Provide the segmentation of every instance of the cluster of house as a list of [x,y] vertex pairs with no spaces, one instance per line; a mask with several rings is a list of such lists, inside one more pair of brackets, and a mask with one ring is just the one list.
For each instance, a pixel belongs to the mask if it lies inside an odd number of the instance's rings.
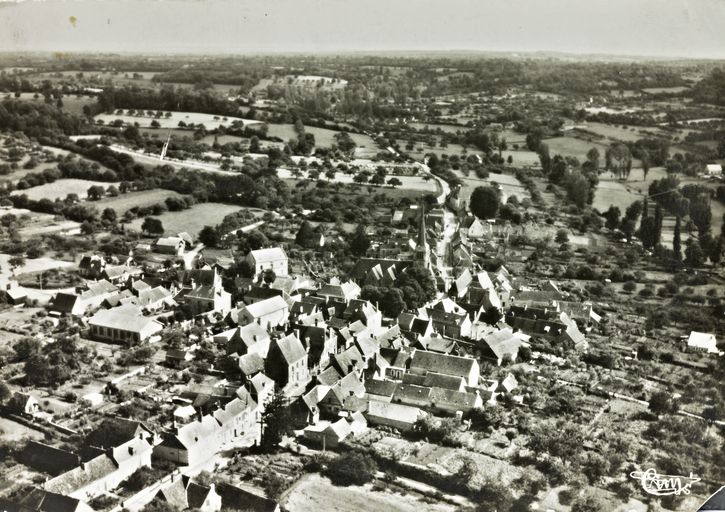
[[[171,272],[145,272],[130,260],[122,264],[109,264],[99,256],[83,257],[80,269],[88,284],[74,293],[58,293],[48,308],[53,312],[74,316],[86,325],[92,338],[127,345],[154,342],[175,312],[181,309],[206,325],[206,339],[225,351],[224,379],[210,375],[204,384],[193,383],[165,401],[173,405],[173,425],[157,434],[137,425],[132,435],[91,445],[102,450],[83,454],[71,467],[47,482],[29,509],[43,511],[43,504],[60,498],[87,501],[115,487],[139,468],[159,459],[181,466],[196,467],[230,446],[260,442],[262,410],[276,392],[283,392],[297,416],[307,420],[298,434],[310,442],[331,447],[374,426],[410,431],[418,420],[429,415],[462,417],[487,403],[494,404],[503,396],[521,402],[516,379],[512,373],[497,381],[481,372],[480,360],[497,366],[514,361],[532,338],[544,338],[570,349],[586,349],[585,331],[600,319],[588,304],[575,303],[551,281],[534,285],[520,282],[502,266],[494,272],[476,271],[473,265],[455,264],[449,279],[437,281],[444,294],[417,310],[407,311],[392,321],[384,318],[377,305],[361,297],[364,285],[389,286],[414,263],[433,268],[442,263],[427,243],[428,237],[440,238],[444,223],[442,210],[422,216],[417,240],[407,240],[411,258],[361,258],[349,274],[349,280],[333,279],[326,282],[289,274],[287,255],[280,247],[251,251],[246,257],[254,277],[235,279],[242,298],[235,305],[222,283],[223,267],[217,264]],[[225,497],[221,489],[200,486],[180,477],[163,483],[152,497],[188,507],[201,503],[213,511]],[[166,363],[180,369],[195,359],[197,344],[191,340],[184,346],[166,351]],[[179,255],[186,243],[182,238],[155,244]],[[152,393],[153,382],[144,384],[144,394]]]
[[212,321],[222,318],[232,310],[231,294],[224,289],[219,269],[208,266],[202,269],[180,270],[172,275],[155,273],[146,276],[143,269],[129,261],[121,265],[108,265],[102,256],[85,256],[79,265],[81,275],[89,280],[73,292],[58,292],[49,303],[50,314],[67,315],[80,319],[88,327],[90,336],[100,340],[128,345],[137,344],[153,338],[163,329],[165,321],[180,305],[193,316],[206,315]]
[[[111,493],[136,472],[144,468],[150,468],[164,445],[162,438],[140,422],[122,418],[115,417],[105,419],[86,435],[79,452],[75,452],[50,446],[36,441],[29,441],[18,455],[19,460],[26,466],[50,476],[43,484],[19,494],[12,499],[0,498],[0,510],[11,512],[93,512],[88,502],[100,496]],[[132,498],[134,509],[139,509],[155,501],[165,502],[179,510],[219,511],[223,507],[247,507],[254,510],[274,511],[279,509],[275,502],[228,484],[217,486],[200,484],[175,471]],[[227,422],[224,414],[233,415],[227,406],[219,419],[222,424]]]

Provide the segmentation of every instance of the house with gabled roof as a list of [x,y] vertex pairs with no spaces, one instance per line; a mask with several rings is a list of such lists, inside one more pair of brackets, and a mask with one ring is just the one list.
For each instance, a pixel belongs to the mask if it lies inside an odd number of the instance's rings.
[[60,494],[39,489],[33,489],[28,492],[20,495],[16,501],[0,497],[0,509],[4,512],[94,512],[93,509],[82,500],[70,497]]
[[269,349],[270,339],[269,333],[258,323],[254,322],[246,325],[234,328],[214,336],[214,341],[220,343],[225,342],[227,353],[236,353],[240,355],[256,353],[265,358]]
[[79,274],[81,277],[89,279],[97,279],[106,265],[106,259],[101,255],[85,255],[82,256],[78,266]]
[[273,379],[280,388],[293,389],[303,386],[308,382],[310,378],[308,366],[308,354],[302,343],[295,334],[290,334],[285,337],[273,340],[271,343],[267,358],[265,362],[267,375]]
[[174,475],[169,483],[161,486],[149,503],[160,502],[166,503],[170,506],[177,510],[193,510],[201,512],[217,512],[221,510],[222,502],[222,498],[216,491],[215,484],[204,486],[192,481],[188,476],[178,476]]
[[350,301],[358,298],[361,292],[361,288],[354,281],[342,282],[337,278],[332,278],[330,282],[325,284],[315,292],[316,295],[325,299],[328,301],[334,301],[348,304]]
[[371,399],[368,402],[367,408],[364,415],[371,425],[384,426],[394,428],[402,432],[407,432],[412,431],[415,424],[418,420],[427,416],[425,412],[417,407],[405,405],[398,403],[390,403]]
[[410,372],[424,375],[431,372],[461,377],[465,379],[467,387],[477,387],[480,376],[480,368],[478,362],[472,358],[448,355],[425,351],[418,350],[414,350],[411,357],[409,370]]
[[232,318],[238,325],[245,325],[256,322],[264,329],[268,330],[283,325],[287,323],[289,314],[289,305],[284,299],[278,296],[275,296],[268,299],[252,304],[242,306],[237,310],[232,312]]
[[330,356],[331,365],[340,375],[344,376],[353,372],[360,372],[364,369],[366,365],[364,356],[356,346],[352,346],[341,352]]
[[17,414],[32,416],[40,412],[40,406],[38,401],[36,398],[29,394],[21,392],[15,392],[7,402],[7,406],[8,410]]
[[244,435],[255,433],[258,429],[257,419],[260,412],[259,405],[245,388],[241,386],[236,393],[236,397],[226,404],[213,412],[212,415],[217,421],[221,428],[219,434],[221,442],[227,442]]
[[270,401],[274,394],[275,390],[275,382],[263,373],[258,373],[248,380],[247,387],[253,400],[262,408]]
[[345,439],[352,434],[352,430],[348,422],[345,419],[341,418],[334,422],[323,420],[315,424],[305,427],[303,435],[305,439],[318,446],[322,446],[328,448],[335,448]]
[[365,285],[384,286],[389,286],[393,284],[400,272],[413,264],[412,260],[406,260],[368,258],[359,258],[349,273],[350,278],[356,282],[361,287]]
[[155,253],[179,256],[183,255],[186,247],[186,243],[181,237],[162,237],[153,242],[152,249]]
[[480,349],[480,357],[491,360],[500,366],[504,359],[510,359],[511,362],[515,362],[518,355],[519,350],[523,344],[523,340],[507,327],[506,329],[497,330],[489,334],[482,337],[478,342]]
[[352,396],[363,397],[365,393],[365,387],[359,376],[354,373],[350,373],[328,388],[327,392],[318,400],[317,406],[324,417],[336,418],[343,408],[346,398]]
[[90,460],[83,462],[78,466],[46,482],[42,487],[47,491],[83,500],[88,500],[114,489],[141,467],[145,466],[150,467],[151,463],[152,446],[146,439],[134,438]]
[[150,444],[154,444],[155,434],[147,426],[140,422],[135,420],[118,417],[110,417],[103,420],[97,427],[87,434],[84,443],[86,446],[95,447],[102,449],[106,449],[118,446],[135,438],[146,439]]
[[222,429],[217,420],[212,415],[204,415],[201,419],[179,427],[174,434],[165,437],[161,443],[154,447],[153,456],[181,465],[194,466],[209,459],[212,455],[216,453],[221,445]]
[[30,439],[16,456],[19,462],[35,470],[55,476],[63,473],[72,469],[80,464],[80,456],[73,452],[55,447],[42,443]]
[[720,352],[717,347],[717,342],[715,334],[710,333],[706,333],[694,331],[691,331],[690,335],[687,337],[685,347],[687,351],[704,352],[711,354],[719,354]]
[[431,336],[422,337],[418,337],[416,341],[410,346],[427,351],[436,352],[444,354],[449,354],[458,355],[459,351],[459,347],[458,343],[455,339],[433,333]]
[[204,313],[213,312],[225,315],[232,311],[231,294],[224,289],[221,276],[215,268],[204,268],[184,272],[182,279],[182,288],[176,296],[175,300],[190,307],[194,315],[200,315]]
[[279,276],[288,276],[288,258],[284,250],[280,247],[268,248],[250,251],[245,260],[254,268],[254,278],[261,276],[265,271],[270,270]]
[[277,502],[268,498],[256,495],[244,489],[225,483],[218,483],[216,490],[222,499],[222,505],[226,508],[233,509],[235,508],[257,512],[280,512],[280,507]]

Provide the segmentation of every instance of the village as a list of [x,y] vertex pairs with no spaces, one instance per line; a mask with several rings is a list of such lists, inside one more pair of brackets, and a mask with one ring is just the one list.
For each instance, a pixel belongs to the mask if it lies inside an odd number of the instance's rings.
[[[725,483],[725,307],[725,107],[719,61],[581,62],[534,57],[367,57],[70,55],[62,58],[0,54],[0,512],[311,512],[315,511],[652,512],[696,510]],[[652,469],[664,477],[691,478],[693,492],[660,496],[647,491],[635,477]]]

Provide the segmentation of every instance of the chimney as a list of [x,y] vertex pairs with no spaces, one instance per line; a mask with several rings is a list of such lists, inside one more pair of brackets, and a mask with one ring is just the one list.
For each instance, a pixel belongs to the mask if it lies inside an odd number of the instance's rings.
[[135,449],[134,451],[134,447],[130,446],[128,448],[129,455],[134,455]]

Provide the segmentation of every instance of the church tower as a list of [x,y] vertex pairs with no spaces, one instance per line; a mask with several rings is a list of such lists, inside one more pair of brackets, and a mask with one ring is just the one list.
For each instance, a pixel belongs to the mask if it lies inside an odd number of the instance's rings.
[[425,204],[422,200],[419,207],[419,229],[415,253],[415,262],[427,268],[430,268],[430,248],[427,241],[427,229],[425,219]]

